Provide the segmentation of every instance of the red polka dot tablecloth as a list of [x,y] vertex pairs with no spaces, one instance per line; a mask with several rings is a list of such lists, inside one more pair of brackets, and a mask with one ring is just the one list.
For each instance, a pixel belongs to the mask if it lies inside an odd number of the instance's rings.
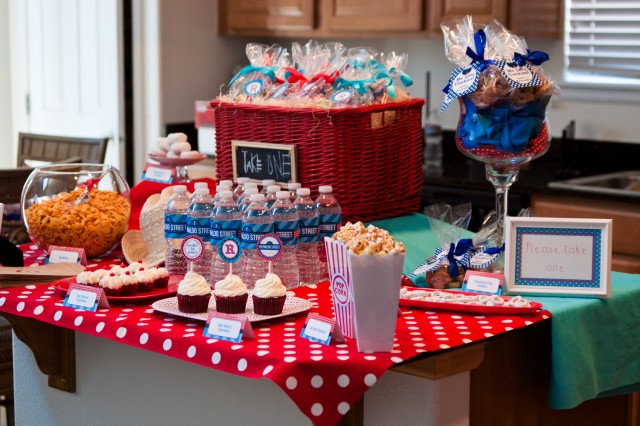
[[[212,368],[254,379],[267,378],[276,383],[314,424],[335,424],[391,366],[424,353],[446,350],[481,340],[549,318],[547,310],[529,316],[473,315],[451,312],[402,309],[398,318],[395,341],[392,352],[367,354],[357,352],[355,340],[347,339],[345,343],[332,342],[330,347],[299,337],[307,314],[282,318],[253,324],[255,338],[236,343],[203,337],[204,322],[195,321],[156,312],[149,306],[151,302],[141,305],[113,305],[108,309],[101,309],[94,313],[62,306],[63,294],[47,283],[0,290],[0,311],[26,317],[159,353]],[[293,290],[296,296],[309,300],[313,306],[311,311],[327,317],[332,316],[332,301],[328,282]],[[107,267],[121,262],[120,252],[114,252],[109,259],[90,260],[88,268]],[[34,246],[24,246],[26,263],[40,263],[45,255]]]

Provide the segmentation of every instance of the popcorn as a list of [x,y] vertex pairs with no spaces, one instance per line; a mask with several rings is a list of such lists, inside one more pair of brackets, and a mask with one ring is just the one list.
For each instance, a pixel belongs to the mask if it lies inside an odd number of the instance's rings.
[[357,255],[366,254],[371,255],[376,254],[385,255],[390,254],[405,253],[406,251],[403,243],[395,240],[387,231],[371,225],[365,228],[362,222],[353,223],[349,222],[341,227],[340,230],[333,235],[333,239],[338,241],[344,243],[348,250]]

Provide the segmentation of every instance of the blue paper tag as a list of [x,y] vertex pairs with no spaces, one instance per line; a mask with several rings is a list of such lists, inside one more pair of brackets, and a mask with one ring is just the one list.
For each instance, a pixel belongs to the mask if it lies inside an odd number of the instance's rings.
[[240,258],[242,252],[242,248],[238,239],[234,237],[229,237],[224,240],[218,245],[218,254],[222,260],[228,263],[233,263],[237,262]]
[[86,285],[75,284],[71,284],[64,299],[63,306],[75,309],[83,310],[92,312],[96,312],[99,306],[107,308],[109,307],[106,297],[102,288],[85,286]]
[[320,223],[319,227],[320,237],[332,237],[334,233],[338,231],[339,226],[341,225],[342,219],[341,214],[319,214],[319,221]]
[[187,235],[194,235],[199,237],[205,242],[210,242],[210,219],[205,217],[203,218],[188,218],[188,222],[186,227]]
[[151,181],[156,182],[169,184],[172,183],[175,171],[175,168],[169,168],[165,166],[161,166],[151,165],[147,164],[144,168],[141,178],[141,180]]
[[242,224],[241,220],[213,220],[213,218],[210,222],[211,225],[210,230],[210,240],[213,245],[219,245],[220,242],[227,238],[234,237],[238,237],[239,230]]
[[445,96],[441,105],[441,111],[444,111],[453,100],[461,96],[474,92],[477,88],[480,71],[473,65],[470,66],[454,69],[445,90]]
[[337,90],[331,97],[331,101],[338,103],[343,103],[347,101],[353,97],[353,91],[348,89]]
[[263,84],[262,80],[256,79],[257,80],[252,80],[246,83],[243,88],[244,93],[248,95],[249,96],[254,97],[261,93],[263,85]]
[[319,217],[315,216],[317,217],[300,219],[299,220],[300,237],[299,242],[315,242],[319,241]]
[[243,331],[242,326],[240,321],[237,321],[219,318],[214,318],[210,323],[206,325],[203,332],[203,336],[210,338],[215,338],[220,340],[224,340],[232,342],[242,342]]
[[289,87],[289,83],[284,83],[273,93],[272,97],[273,99],[277,99],[281,97],[286,91]]
[[295,246],[298,244],[300,232],[299,229],[299,223],[296,219],[291,221],[274,221],[274,229],[275,233],[282,242],[284,246]]
[[461,290],[464,291],[485,294],[501,295],[502,291],[502,285],[505,277],[501,274],[478,271],[468,270],[465,275]]

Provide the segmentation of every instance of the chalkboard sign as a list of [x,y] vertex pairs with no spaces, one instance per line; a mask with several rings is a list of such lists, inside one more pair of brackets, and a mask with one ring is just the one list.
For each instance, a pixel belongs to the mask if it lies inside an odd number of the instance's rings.
[[291,182],[297,182],[296,146],[290,145],[233,140],[231,143],[232,147],[233,173],[233,178],[246,177],[260,183],[263,179],[274,179],[277,183],[284,184]]

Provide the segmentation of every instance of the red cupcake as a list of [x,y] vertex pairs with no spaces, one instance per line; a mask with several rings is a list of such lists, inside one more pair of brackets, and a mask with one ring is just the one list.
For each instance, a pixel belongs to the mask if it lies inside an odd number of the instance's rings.
[[178,307],[179,311],[187,313],[196,313],[207,312],[208,306],[211,296],[211,290],[204,277],[190,270],[185,276],[183,280],[178,284],[177,297]]

